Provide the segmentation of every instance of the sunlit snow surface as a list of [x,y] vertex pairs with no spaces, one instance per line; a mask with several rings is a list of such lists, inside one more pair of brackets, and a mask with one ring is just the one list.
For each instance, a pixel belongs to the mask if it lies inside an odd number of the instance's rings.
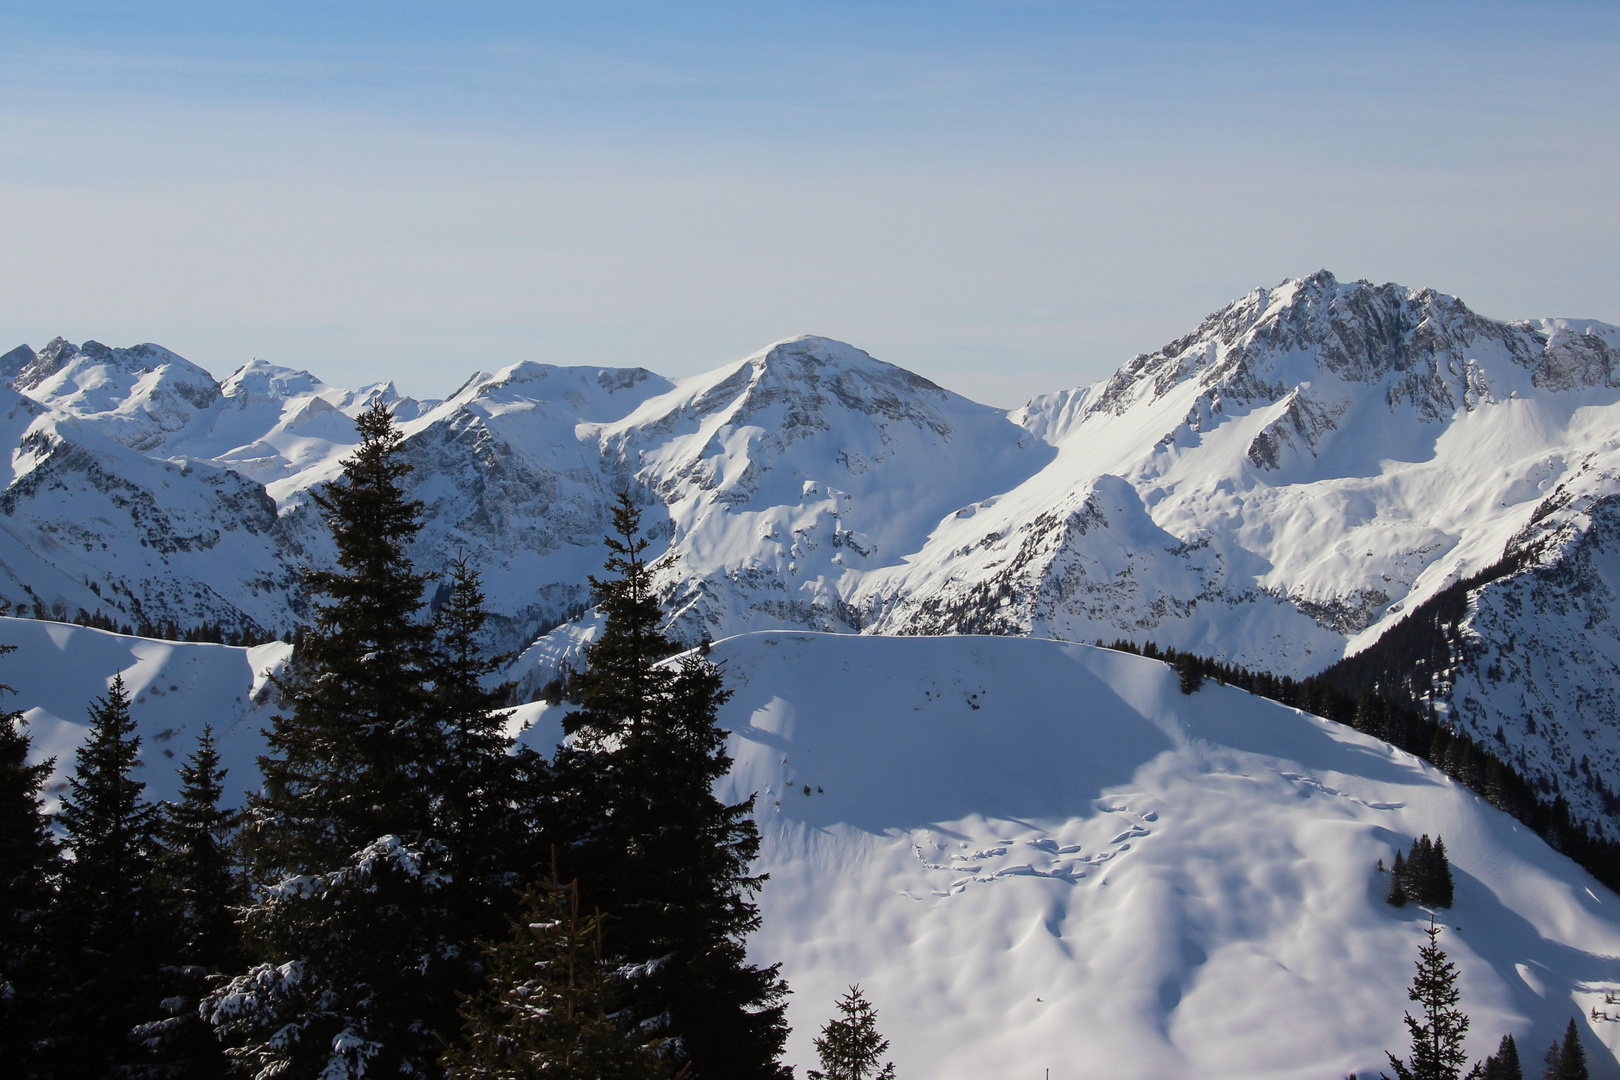
[[[1380,1049],[1405,1045],[1400,1022],[1424,913],[1383,903],[1388,880],[1374,869],[1420,833],[1442,834],[1452,855],[1458,904],[1442,917],[1481,1055],[1508,1029],[1534,1057],[1579,1012],[1597,1077],[1619,1076],[1620,1023],[1588,1018],[1620,984],[1620,900],[1504,815],[1410,756],[1344,728],[1212,683],[1187,698],[1165,664],[1079,645],[1006,637],[894,638],[769,632],[721,640],[712,650],[735,694],[721,713],[737,763],[720,792],[732,801],[759,792],[763,924],[750,943],[756,960],[781,963],[792,987],[790,1059],[814,1065],[811,1041],[841,989],[858,981],[877,1004],[902,1077],[1076,1077],[1333,1077],[1378,1066]],[[262,726],[273,709],[266,678],[286,660],[286,645],[249,649],[161,642],[30,620],[0,619],[0,641],[22,646],[0,664],[33,728],[38,757],[56,755],[58,785],[86,728],[84,706],[120,671],[132,693],[150,796],[174,797],[174,771],[207,721],[219,732],[233,801],[255,785]],[[525,741],[546,752],[559,739],[561,710],[536,703],[514,711]]]
[[[1481,1057],[1510,1029],[1534,1060],[1577,1012],[1599,1076],[1620,1075],[1609,1047],[1620,1047],[1620,1024],[1588,1019],[1620,985],[1620,900],[1510,819],[1415,758],[1342,727],[1211,683],[1192,698],[1179,694],[1175,672],[1155,661],[1059,642],[980,637],[907,639],[763,632],[722,641],[713,650],[736,694],[722,712],[737,762],[721,793],[732,800],[757,792],[767,883],[751,952],[759,961],[780,961],[792,987],[790,1059],[814,1066],[812,1039],[840,991],[858,981],[877,1005],[902,1077],[1075,1077],[1335,1077],[1384,1065],[1380,1050],[1406,1046],[1401,1019],[1425,913],[1384,904],[1389,879],[1374,869],[1421,833],[1444,835],[1456,875],[1456,908],[1442,914],[1445,948],[1461,967],[1464,1005],[1475,1020],[1470,1048]],[[537,746],[555,741],[558,710],[529,706]]]

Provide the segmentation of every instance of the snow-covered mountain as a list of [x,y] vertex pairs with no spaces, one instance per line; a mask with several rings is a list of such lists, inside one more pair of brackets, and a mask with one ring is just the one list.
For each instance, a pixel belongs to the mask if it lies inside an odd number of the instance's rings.
[[590,637],[585,576],[599,565],[612,492],[628,486],[648,508],[644,521],[667,556],[658,581],[686,639],[779,627],[887,634],[985,633],[1156,641],[1295,676],[1314,672],[1372,643],[1428,597],[1518,551],[1519,569],[1482,587],[1432,703],[1478,737],[1492,739],[1590,818],[1608,811],[1588,772],[1620,790],[1620,720],[1611,693],[1620,668],[1611,528],[1620,496],[1620,329],[1571,320],[1498,323],[1433,290],[1343,282],[1324,272],[1245,295],[1181,339],[1130,361],[1103,383],[1042,397],[1011,413],[978,405],[847,345],[814,336],[783,342],[698,377],[670,381],[642,368],[566,368],[520,362],[472,378],[445,401],[402,400],[387,383],[353,392],[256,360],[221,383],[161,347],[52,344],[0,356],[14,468],[0,499],[0,597],[37,608],[284,630],[307,613],[298,567],[331,558],[307,492],[335,475],[354,442],[353,415],[379,395],[397,409],[428,518],[415,554],[431,567],[464,552],[485,574],[500,648],[521,649],[551,627],[515,669],[531,692]]
[[[767,631],[716,642],[712,653],[735,693],[720,715],[736,763],[720,788],[731,800],[759,792],[763,924],[749,946],[756,961],[781,963],[791,986],[789,1061],[814,1065],[811,1041],[845,986],[858,981],[873,1001],[902,1077],[1052,1076],[1056,1079],[1376,1076],[1385,1049],[1406,1050],[1402,1015],[1425,914],[1384,904],[1389,879],[1375,868],[1422,833],[1444,836],[1457,885],[1441,943],[1460,969],[1461,1006],[1473,1017],[1468,1049],[1480,1058],[1511,1030],[1530,1061],[1577,1016],[1594,1078],[1620,1077],[1620,1018],[1608,998],[1620,990],[1620,911],[1615,896],[1514,821],[1417,759],[1342,727],[1212,683],[1185,697],[1172,670],[1154,661],[1070,643],[990,637],[912,638]],[[133,692],[151,793],[173,795],[175,768],[208,718],[220,732],[232,798],[255,785],[266,675],[285,659],[285,645],[238,648],[157,642],[33,620],[0,619],[0,641],[21,646],[0,665],[41,742],[65,766],[83,729],[83,706],[120,670]],[[560,736],[560,709],[533,702],[514,711],[525,741],[547,752]]]

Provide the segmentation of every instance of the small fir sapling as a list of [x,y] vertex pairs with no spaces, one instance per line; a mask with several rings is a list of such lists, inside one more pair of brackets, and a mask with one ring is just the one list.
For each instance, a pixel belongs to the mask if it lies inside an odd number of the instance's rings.
[[1411,1054],[1405,1061],[1386,1053],[1397,1080],[1458,1080],[1468,1059],[1462,1046],[1471,1020],[1457,1007],[1461,994],[1456,987],[1456,966],[1436,943],[1440,932],[1431,915],[1430,925],[1424,931],[1429,940],[1420,950],[1416,973],[1409,991],[1409,999],[1421,1005],[1421,1018],[1414,1018],[1409,1011],[1404,1017],[1411,1039]]
[[810,1080],[894,1080],[895,1068],[892,1062],[878,1065],[890,1045],[876,1027],[876,1011],[858,985],[853,985],[835,1004],[842,1017],[828,1021],[814,1043],[823,1071],[811,1070],[807,1074]]

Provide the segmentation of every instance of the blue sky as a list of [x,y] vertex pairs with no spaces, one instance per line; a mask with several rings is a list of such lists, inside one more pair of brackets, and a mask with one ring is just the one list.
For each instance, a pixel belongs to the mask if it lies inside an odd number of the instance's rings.
[[120,344],[158,340],[222,375],[253,355],[304,368],[345,386],[391,377],[408,393],[441,396],[471,371],[517,360],[644,366],[689,375],[798,332],[840,337],[978,399],[1004,405],[1100,377],[1134,353],[1159,346],[1247,289],[1316,270],[1440,288],[1499,318],[1562,315],[1620,320],[1615,251],[1620,18],[1615,5],[959,3],[813,4],[9,3],[0,9],[0,344],[62,336]]

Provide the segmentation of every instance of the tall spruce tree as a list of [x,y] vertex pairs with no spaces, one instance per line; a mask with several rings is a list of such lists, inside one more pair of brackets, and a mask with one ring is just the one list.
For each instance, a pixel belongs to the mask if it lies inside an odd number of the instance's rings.
[[764,880],[748,873],[760,840],[751,816],[752,800],[727,806],[713,795],[713,785],[731,766],[715,714],[727,696],[719,670],[701,654],[661,664],[678,650],[658,629],[663,616],[653,589],[638,507],[624,491],[615,506],[606,569],[614,576],[591,581],[605,627],[587,652],[587,669],[573,679],[582,707],[564,720],[578,749],[560,751],[555,760],[562,817],[577,821],[566,856],[608,913],[608,938],[618,959],[644,965],[627,994],[629,1015],[662,1031],[698,1079],[773,1080],[791,1075],[779,1062],[786,1036],[784,984],[776,967],[762,968],[746,962],[744,939],[759,923],[753,898]]
[[[19,1078],[42,1074],[36,1046],[46,1015],[46,993],[53,976],[52,956],[45,933],[60,867],[57,848],[40,796],[43,787],[55,766],[54,759],[28,764],[31,743],[27,725],[21,711],[0,711],[0,1057]],[[13,651],[16,646],[0,646],[0,655]]]
[[1386,1054],[1398,1080],[1457,1080],[1468,1059],[1462,1045],[1471,1020],[1457,1006],[1461,996],[1456,986],[1456,968],[1436,942],[1440,931],[1431,914],[1430,926],[1424,930],[1429,940],[1420,950],[1416,974],[1409,990],[1409,999],[1421,1005],[1422,1018],[1415,1018],[1408,1012],[1404,1017],[1412,1042],[1411,1054],[1405,1062],[1391,1054]]
[[814,1042],[823,1071],[808,1071],[809,1080],[895,1080],[895,1069],[892,1062],[880,1064],[890,1042],[879,1033],[876,1024],[876,1010],[866,998],[858,985],[853,985],[835,1004],[842,1016],[828,1022]]
[[1571,1018],[1558,1052],[1556,1080],[1589,1080],[1589,1074],[1584,1048],[1580,1039],[1576,1020]]
[[162,845],[158,869],[177,933],[177,949],[165,972],[168,984],[163,1003],[165,1015],[142,1026],[137,1035],[151,1053],[152,1074],[175,1080],[224,1076],[229,1064],[211,1026],[199,1016],[199,1005],[210,989],[210,978],[235,969],[242,950],[234,911],[247,899],[235,858],[238,812],[221,806],[227,770],[222,767],[211,725],[203,727],[196,749],[180,767],[181,801],[163,804],[159,831]]
[[[449,849],[458,866],[458,875],[485,896],[505,895],[522,882],[512,877],[526,861],[512,850],[524,842],[514,795],[514,760],[506,755],[510,742],[504,734],[505,716],[500,712],[510,693],[510,684],[490,684],[490,679],[510,658],[510,654],[493,655],[483,651],[481,638],[488,615],[480,574],[461,556],[451,563],[448,593],[434,620],[436,648],[431,669],[431,707],[443,730],[443,750],[433,769],[435,831]],[[498,932],[498,923],[481,928],[484,933]]]
[[60,818],[72,859],[64,866],[62,889],[51,920],[62,971],[54,1004],[57,1014],[50,1030],[52,1056],[58,1076],[104,1076],[139,1066],[146,1059],[133,1038],[136,1026],[156,1015],[167,984],[163,968],[174,952],[167,909],[157,876],[159,810],[142,796],[146,785],[131,774],[139,763],[139,740],[122,676],[90,708],[91,727],[78,752]]
[[211,1020],[232,1043],[232,1054],[252,1071],[292,1078],[435,1077],[442,1038],[455,1030],[456,993],[475,987],[480,971],[462,916],[453,858],[434,828],[447,741],[433,698],[434,628],[420,616],[427,576],[413,568],[406,549],[421,527],[421,503],[405,497],[403,440],[385,406],[375,402],[356,420],[361,442],[337,481],[315,496],[337,549],[337,569],[306,573],[307,585],[316,596],[315,617],[281,686],[285,712],[273,718],[267,737],[270,753],[259,760],[265,788],[250,799],[244,828],[255,895],[243,918],[247,944],[261,962],[210,995]]
[[1511,1034],[1506,1034],[1502,1038],[1496,1053],[1487,1057],[1480,1074],[1480,1080],[1524,1080],[1521,1064],[1515,1040]]
[[403,440],[385,406],[376,401],[356,419],[361,442],[337,481],[313,495],[337,547],[337,570],[305,571],[306,587],[316,596],[314,620],[279,687],[285,712],[274,717],[266,738],[271,752],[260,760],[264,792],[250,800],[247,838],[256,872],[333,867],[380,835],[420,835],[429,829],[430,770],[443,757],[443,736],[429,709],[434,629],[419,616],[429,575],[415,571],[406,550],[421,527],[421,502],[407,498],[401,482],[411,467],[402,459]]

